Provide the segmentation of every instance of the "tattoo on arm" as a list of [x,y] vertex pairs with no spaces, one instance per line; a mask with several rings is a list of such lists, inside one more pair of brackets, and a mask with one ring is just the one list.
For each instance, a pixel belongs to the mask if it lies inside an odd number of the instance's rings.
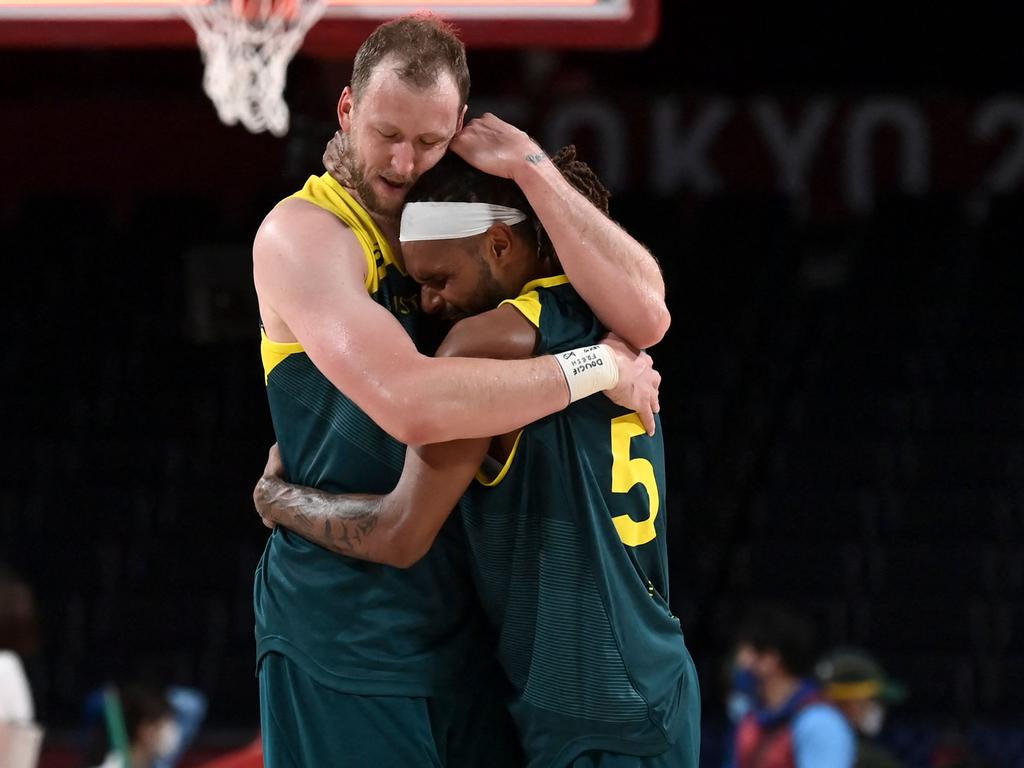
[[525,156],[526,161],[532,164],[536,165],[542,162],[547,159],[547,155],[543,153],[533,153]]
[[359,494],[335,496],[313,488],[291,485],[275,478],[263,478],[259,483],[257,505],[262,516],[336,553],[351,557],[367,559],[371,537],[377,525],[382,507],[382,496]]

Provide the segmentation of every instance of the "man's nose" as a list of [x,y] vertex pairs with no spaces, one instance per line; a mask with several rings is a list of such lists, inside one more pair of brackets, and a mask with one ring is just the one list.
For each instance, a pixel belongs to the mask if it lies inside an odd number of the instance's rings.
[[399,142],[394,145],[391,161],[392,169],[403,178],[411,176],[415,163],[415,153],[413,148],[409,142]]
[[439,292],[429,286],[425,285],[421,287],[421,307],[424,312],[430,314],[434,314],[439,312],[443,309],[444,301]]

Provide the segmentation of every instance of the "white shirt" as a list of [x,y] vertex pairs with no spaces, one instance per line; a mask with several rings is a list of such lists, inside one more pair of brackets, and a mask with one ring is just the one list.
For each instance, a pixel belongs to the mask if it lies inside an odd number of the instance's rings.
[[124,761],[121,755],[117,751],[113,751],[107,754],[103,762],[94,768],[124,768]]
[[34,721],[34,709],[29,684],[19,657],[13,651],[0,651],[0,722],[7,722],[29,724]]

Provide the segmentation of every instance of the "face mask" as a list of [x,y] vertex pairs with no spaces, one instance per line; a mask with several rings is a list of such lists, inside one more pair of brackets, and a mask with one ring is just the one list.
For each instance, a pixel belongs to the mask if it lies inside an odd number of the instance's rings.
[[181,733],[179,725],[174,720],[162,725],[155,748],[158,757],[165,758],[173,755],[178,748],[181,737]]
[[880,732],[883,725],[885,714],[884,708],[876,702],[871,702],[868,705],[861,719],[859,726],[861,731],[866,735],[870,737],[877,736]]
[[758,683],[755,675],[750,669],[739,667],[733,671],[732,687],[727,700],[727,712],[729,719],[736,724],[755,708]]

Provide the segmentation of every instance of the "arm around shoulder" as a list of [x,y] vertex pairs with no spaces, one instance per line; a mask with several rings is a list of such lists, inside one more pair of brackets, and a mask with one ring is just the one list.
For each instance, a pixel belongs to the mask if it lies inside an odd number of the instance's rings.
[[651,348],[663,339],[671,323],[671,317],[665,301],[665,285],[660,266],[652,253],[574,187],[550,161],[520,164],[521,172],[516,178],[541,220],[562,265],[577,291],[607,328],[637,349]]
[[[576,289],[605,327],[639,350],[652,346],[663,338],[670,324],[670,318],[665,302],[664,282],[659,266],[651,253],[613,221],[595,203],[602,195],[584,195],[546,155],[527,134],[492,114],[488,113],[469,122],[451,143],[451,149],[477,168],[491,174],[511,178],[519,185],[547,233],[562,265]],[[586,170],[577,165],[573,167],[582,173]],[[573,158],[565,156],[564,161],[570,164]]]
[[[336,553],[401,568],[411,567],[427,554],[442,526],[475,474],[491,440],[485,437],[408,448],[402,475],[394,490],[384,496],[328,494],[316,489],[289,485],[272,473],[274,450],[267,470],[254,491],[254,503],[265,521],[284,526]],[[461,357],[529,357],[537,341],[534,327],[514,308],[508,306],[464,320],[454,326],[438,353]]]
[[508,432],[564,408],[569,399],[565,379],[553,358],[510,361],[429,358],[418,353],[410,336],[389,311],[371,298],[365,286],[366,258],[354,234],[330,214],[302,201],[291,200],[283,202],[265,221],[254,245],[254,278],[267,335],[278,341],[298,341],[320,372],[394,438],[413,446]]

